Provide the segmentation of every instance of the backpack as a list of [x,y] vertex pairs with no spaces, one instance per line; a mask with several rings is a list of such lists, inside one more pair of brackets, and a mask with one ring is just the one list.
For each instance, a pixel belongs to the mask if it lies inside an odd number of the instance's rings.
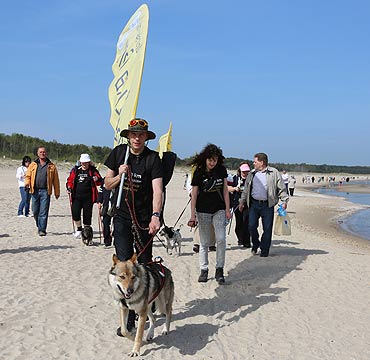
[[[161,161],[162,165],[163,187],[164,192],[165,188],[168,184],[172,177],[174,170],[176,162],[177,157],[176,153],[170,151],[164,152]],[[149,169],[153,166],[157,152],[152,152],[146,158],[145,169]],[[123,144],[122,149],[122,153],[119,158],[119,164],[123,164],[125,157],[127,149],[127,144]]]

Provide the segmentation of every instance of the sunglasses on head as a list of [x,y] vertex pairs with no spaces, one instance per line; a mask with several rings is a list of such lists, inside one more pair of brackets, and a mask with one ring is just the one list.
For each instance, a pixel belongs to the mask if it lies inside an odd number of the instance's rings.
[[148,124],[146,120],[140,119],[134,119],[130,121],[129,124],[130,127],[137,126],[137,125],[143,128],[149,127],[148,126]]

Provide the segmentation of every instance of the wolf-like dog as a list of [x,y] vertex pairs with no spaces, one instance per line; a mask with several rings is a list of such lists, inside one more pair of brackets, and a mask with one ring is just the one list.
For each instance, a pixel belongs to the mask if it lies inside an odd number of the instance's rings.
[[182,237],[180,233],[180,229],[176,229],[176,230],[172,227],[165,226],[160,230],[159,235],[165,237],[167,242],[166,249],[167,253],[172,256],[172,250],[175,249],[175,251],[179,254],[177,255],[181,255],[181,247]]
[[152,310],[151,302],[155,300],[156,306],[160,313],[165,315],[165,324],[161,334],[168,334],[170,328],[170,324],[172,313],[172,307],[174,296],[174,285],[172,275],[170,270],[160,264],[146,265],[137,263],[135,253],[133,258],[127,261],[119,261],[116,255],[113,255],[113,264],[108,276],[108,282],[112,289],[115,300],[119,302],[120,310],[120,329],[121,335],[132,339],[133,337],[127,330],[127,321],[129,309],[134,311],[139,315],[138,322],[138,326],[134,340],[134,345],[132,350],[128,355],[132,357],[140,355],[140,350],[146,320],[148,316],[150,324],[146,338],[147,341],[153,339],[154,335],[155,319]]

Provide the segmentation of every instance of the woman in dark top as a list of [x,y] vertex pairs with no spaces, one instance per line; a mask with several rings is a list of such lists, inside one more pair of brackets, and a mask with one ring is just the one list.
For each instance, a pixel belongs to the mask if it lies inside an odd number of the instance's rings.
[[199,252],[200,274],[197,282],[206,282],[208,279],[208,249],[210,242],[212,227],[213,225],[216,241],[216,269],[215,278],[220,285],[225,282],[223,269],[225,261],[226,239],[226,223],[231,217],[229,195],[227,185],[227,172],[223,164],[224,157],[220,148],[213,144],[208,144],[203,150],[192,159],[191,165],[196,166],[192,180],[191,205],[191,217],[187,226],[195,227],[198,223],[199,228],[200,244]]
[[80,166],[75,166],[71,171],[66,184],[68,193],[72,195],[72,217],[76,225],[77,229],[73,236],[80,239],[82,230],[81,215],[81,210],[83,210],[83,223],[85,227],[91,227],[92,214],[93,204],[97,201],[98,193],[97,186],[102,185],[102,178],[98,170],[92,165],[90,157],[88,154],[81,154],[80,160]]

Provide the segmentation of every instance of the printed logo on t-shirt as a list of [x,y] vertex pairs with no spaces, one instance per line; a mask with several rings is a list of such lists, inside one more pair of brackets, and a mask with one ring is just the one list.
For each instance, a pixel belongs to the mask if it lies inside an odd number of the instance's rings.
[[217,178],[219,179],[207,178],[203,180],[202,188],[204,192],[213,192],[220,191],[221,188],[222,190],[223,184],[223,179]]
[[78,183],[82,183],[87,179],[88,175],[88,174],[83,172],[78,174],[77,181]]
[[[131,174],[133,186],[133,190],[136,192],[139,190],[142,182],[142,174],[138,174],[134,172],[134,173]],[[126,190],[130,190],[130,186],[128,180],[127,182],[127,177],[126,177],[124,185],[124,189]]]

